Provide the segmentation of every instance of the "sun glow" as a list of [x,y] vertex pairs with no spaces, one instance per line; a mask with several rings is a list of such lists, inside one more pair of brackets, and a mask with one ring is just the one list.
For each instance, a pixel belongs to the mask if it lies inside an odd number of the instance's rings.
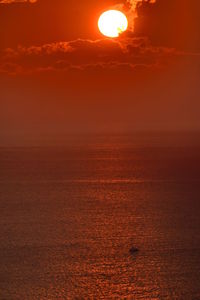
[[98,26],[101,33],[106,36],[112,38],[117,37],[123,32],[127,30],[128,26],[128,21],[126,16],[121,11],[115,10],[108,10],[101,15],[98,21]]

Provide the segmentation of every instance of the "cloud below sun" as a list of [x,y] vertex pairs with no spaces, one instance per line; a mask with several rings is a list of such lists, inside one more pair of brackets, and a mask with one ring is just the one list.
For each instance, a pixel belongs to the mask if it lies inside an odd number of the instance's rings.
[[39,46],[24,47],[20,46],[15,49],[8,48],[4,50],[0,62],[0,68],[1,72],[7,72],[13,74],[18,73],[53,70],[62,71],[73,68],[83,70],[89,67],[114,68],[126,67],[133,70],[135,67],[142,66],[143,68],[164,66],[167,60],[176,55],[175,49],[173,49],[158,47],[152,47],[147,38],[126,38],[121,41],[117,40],[104,39],[95,41],[78,39],[73,41],[52,43]]

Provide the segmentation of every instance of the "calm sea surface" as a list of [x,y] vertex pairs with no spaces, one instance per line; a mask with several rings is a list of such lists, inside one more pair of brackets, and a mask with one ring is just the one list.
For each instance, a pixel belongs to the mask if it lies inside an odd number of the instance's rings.
[[[180,143],[175,139],[173,143],[159,143],[159,139],[140,140],[128,137],[112,136],[114,137],[100,137],[83,145],[72,147],[65,145],[34,147],[0,147],[0,299],[4,300],[103,299],[161,299],[200,300],[200,147],[191,142]],[[133,245],[140,251],[133,255],[128,252]]]

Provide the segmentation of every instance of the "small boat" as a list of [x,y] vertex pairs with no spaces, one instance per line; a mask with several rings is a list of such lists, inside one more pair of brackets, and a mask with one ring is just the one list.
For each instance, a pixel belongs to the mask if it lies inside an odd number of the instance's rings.
[[133,254],[139,251],[139,249],[135,247],[131,247],[129,251],[132,255]]

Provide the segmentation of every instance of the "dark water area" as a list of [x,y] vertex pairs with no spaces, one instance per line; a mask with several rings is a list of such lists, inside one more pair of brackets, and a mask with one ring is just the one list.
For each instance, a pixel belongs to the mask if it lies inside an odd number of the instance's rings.
[[[170,299],[190,300],[200,299],[200,144],[198,144],[198,136],[193,140],[180,141],[175,137],[172,142],[163,142],[152,136],[146,139],[116,136],[103,136],[86,143],[72,146],[68,144],[14,147],[0,147],[0,296],[0,300],[71,299]],[[130,248],[134,246],[140,250],[136,253],[130,253]]]

